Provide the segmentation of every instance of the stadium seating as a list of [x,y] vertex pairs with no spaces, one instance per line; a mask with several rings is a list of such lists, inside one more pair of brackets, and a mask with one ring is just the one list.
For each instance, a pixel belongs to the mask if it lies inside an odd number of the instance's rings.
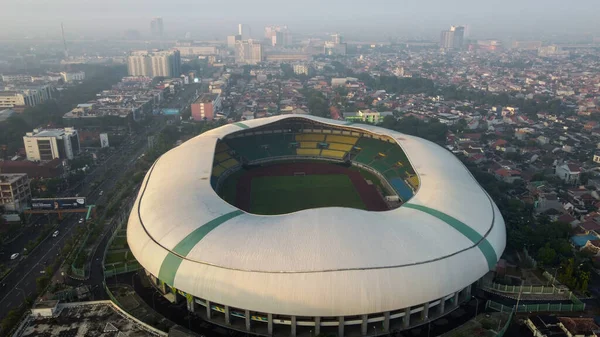
[[328,149],[333,150],[341,151],[346,152],[350,151],[352,149],[353,145],[340,143],[329,143],[329,145]]
[[219,165],[215,165],[217,166],[213,166],[212,172],[212,176],[218,177],[227,169]]
[[249,161],[253,161],[270,157],[295,155],[295,148],[290,145],[291,143],[295,141],[293,135],[279,133],[277,134],[267,134],[236,138],[228,140],[228,144],[239,154],[244,157]]
[[413,190],[417,190],[419,182],[412,169],[404,152],[396,145],[392,143],[380,140],[365,137],[361,137],[356,143],[356,147],[360,149],[358,153],[353,160],[373,168],[385,177],[404,201],[413,196]]
[[320,156],[321,150],[322,149],[314,149],[298,148],[297,151],[297,155],[308,156]]
[[327,135],[326,141],[329,143],[338,143],[354,145],[358,141],[358,137],[345,136],[337,135]]
[[317,148],[317,146],[319,142],[305,141],[304,142],[300,142],[300,148]]
[[326,157],[328,157],[338,159],[342,159],[345,157],[346,153],[345,151],[340,151],[324,149],[321,152],[321,156]]
[[300,142],[309,141],[317,142],[321,142],[325,140],[325,135],[323,134],[307,133],[305,134],[297,134],[295,137],[296,141]]

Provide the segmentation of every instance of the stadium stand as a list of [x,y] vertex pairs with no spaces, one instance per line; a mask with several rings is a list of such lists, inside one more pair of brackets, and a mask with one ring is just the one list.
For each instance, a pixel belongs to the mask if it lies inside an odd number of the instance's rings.
[[342,159],[345,157],[346,153],[347,152],[342,151],[338,151],[334,150],[323,149],[320,156],[327,157],[338,159]]
[[355,145],[358,140],[358,137],[345,136],[335,135],[328,135],[326,139],[327,142],[332,143],[339,143],[346,144]]
[[321,150],[322,149],[312,149],[298,148],[297,151],[297,155],[310,156],[320,156]]
[[306,141],[321,142],[325,140],[325,135],[321,134],[308,133],[304,134],[297,134],[295,137],[296,141],[302,142]]
[[[381,139],[326,133],[315,133],[316,129],[309,132],[296,134],[284,133],[262,134],[228,139],[227,144],[221,143],[215,156],[215,164],[227,169],[240,163],[229,155],[229,148],[233,149],[235,153],[249,161],[253,161],[266,158],[273,157],[296,155],[301,156],[324,157],[333,159],[344,160],[350,152],[350,159],[354,161],[370,167],[378,172],[388,180],[390,184],[403,200],[409,199],[417,189],[419,184],[418,178],[414,173],[403,150],[394,143]],[[218,169],[214,169],[217,176],[224,171]]]

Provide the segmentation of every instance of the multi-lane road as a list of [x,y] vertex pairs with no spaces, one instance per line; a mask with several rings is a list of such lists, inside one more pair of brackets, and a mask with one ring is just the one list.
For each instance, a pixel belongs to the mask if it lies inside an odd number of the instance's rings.
[[[36,278],[42,276],[47,266],[54,266],[58,265],[57,257],[65,242],[75,234],[74,228],[85,225],[79,223],[80,216],[72,215],[67,217],[58,225],[59,234],[56,238],[50,235],[46,238],[14,267],[13,271],[4,278],[0,285],[0,320],[10,311],[17,308],[24,303],[26,298],[32,297],[36,292]],[[161,117],[157,117],[154,123],[145,131],[133,136],[128,143],[117,149],[114,154],[107,158],[106,163],[95,168],[87,177],[87,184],[82,184],[71,192],[87,197],[87,203],[99,205],[104,203],[106,197],[128,170],[147,149],[147,136],[158,132],[165,126]],[[107,240],[105,235],[91,263],[95,264],[102,253]],[[113,173],[94,187],[91,183],[91,177],[101,178],[108,169]],[[98,283],[102,276],[97,268],[93,268],[91,279]],[[30,230],[33,234],[36,230]]]

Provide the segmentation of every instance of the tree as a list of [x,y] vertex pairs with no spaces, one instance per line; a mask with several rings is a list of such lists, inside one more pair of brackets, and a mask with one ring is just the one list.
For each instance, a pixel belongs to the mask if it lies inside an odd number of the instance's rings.
[[555,249],[551,248],[549,243],[547,243],[544,247],[540,248],[537,255],[537,261],[538,261],[544,265],[551,265],[553,264],[555,260],[557,255]]

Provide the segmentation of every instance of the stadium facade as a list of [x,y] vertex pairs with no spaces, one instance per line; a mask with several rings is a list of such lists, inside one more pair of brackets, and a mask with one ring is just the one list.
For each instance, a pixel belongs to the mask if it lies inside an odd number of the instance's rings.
[[[156,161],[146,176],[129,219],[127,235],[130,249],[157,287],[177,300],[187,301],[188,309],[215,323],[234,329],[267,335],[318,335],[323,332],[344,335],[379,335],[420,325],[449,313],[471,297],[471,286],[494,268],[505,247],[506,233],[503,219],[496,205],[463,165],[452,153],[429,141],[371,125],[355,124],[310,116],[278,116],[230,124],[205,133],[168,152]],[[381,212],[375,212],[339,207],[309,209],[287,214],[270,216],[247,213],[224,201],[215,191],[227,176],[245,164],[297,158],[350,162],[380,177],[389,193],[398,195],[403,202],[400,207]],[[254,136],[289,135],[297,138],[308,134],[325,134],[316,145],[320,151],[301,151],[302,145],[284,156],[276,154],[281,142],[268,146],[258,144],[267,155],[245,157],[233,147],[224,155],[220,155],[220,143],[235,144],[235,139]],[[403,178],[406,184],[399,189],[388,172],[401,172],[401,162],[386,170],[386,161],[358,160],[360,153],[378,150],[365,148],[375,140],[402,148],[411,167]],[[322,144],[336,140],[342,144],[351,137],[355,143],[345,154],[324,152]],[[224,161],[218,164],[215,158],[216,152]],[[413,192],[405,196],[407,186]]]

